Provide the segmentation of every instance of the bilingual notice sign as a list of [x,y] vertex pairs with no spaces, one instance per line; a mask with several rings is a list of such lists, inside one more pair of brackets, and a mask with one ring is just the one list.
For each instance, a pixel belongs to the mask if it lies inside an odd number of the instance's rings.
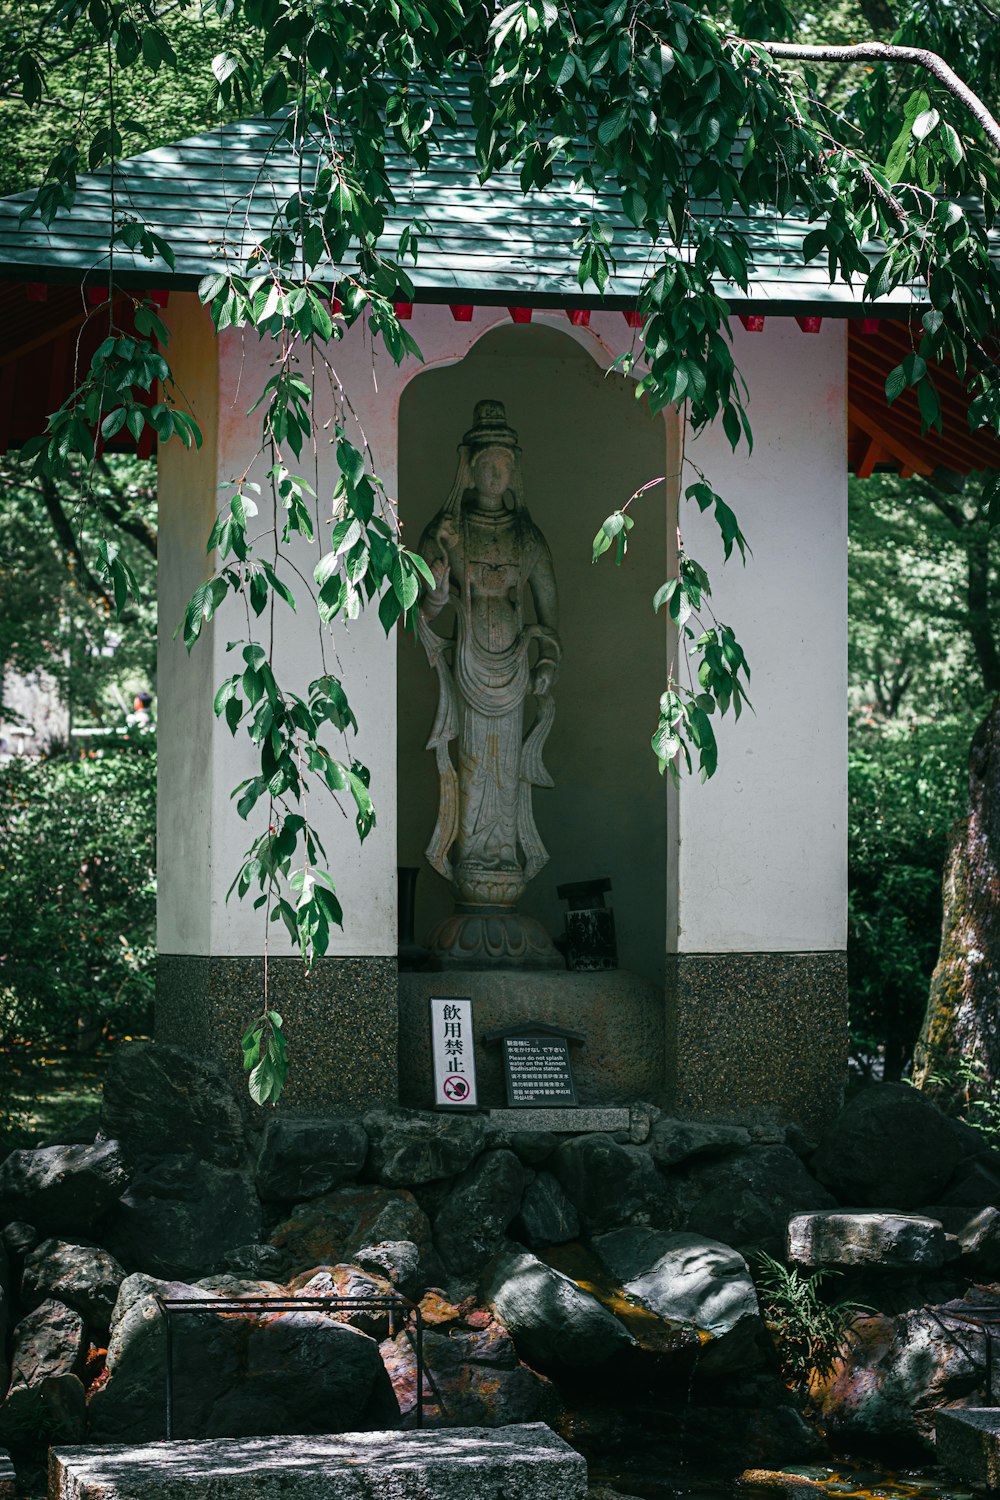
[[443,1109],[473,1109],[477,1107],[477,1094],[471,998],[434,997],[430,999],[432,1049],[435,1091],[435,1107]]
[[576,1107],[577,1101],[568,1044],[584,1042],[584,1034],[541,1022],[534,1021],[491,1031],[485,1035],[486,1042],[502,1042],[509,1107]]

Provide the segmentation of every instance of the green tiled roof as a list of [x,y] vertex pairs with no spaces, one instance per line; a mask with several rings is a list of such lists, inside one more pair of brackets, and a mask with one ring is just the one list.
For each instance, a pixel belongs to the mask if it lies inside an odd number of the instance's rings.
[[[427,170],[417,169],[401,152],[390,155],[390,174],[397,205],[390,214],[383,242],[387,254],[394,255],[399,232],[415,215],[427,223],[416,267],[406,264],[420,301],[542,305],[633,307],[651,254],[648,239],[628,222],[610,194],[606,202],[573,188],[568,169],[546,190],[522,195],[516,173],[503,173],[481,186],[476,171],[473,127],[467,113],[456,127],[439,126],[440,143]],[[248,252],[269,227],[271,213],[296,191],[299,167],[287,146],[274,146],[274,122],[250,118],[122,162],[115,173],[115,214],[140,218],[168,241],[176,253],[176,270],[116,247],[115,274],[121,285],[190,288],[212,270],[242,270]],[[47,229],[37,217],[18,224],[28,193],[0,199],[0,279],[100,284],[107,276],[112,197],[107,171],[80,177],[76,206]],[[804,266],[800,247],[808,227],[803,219],[760,212],[746,220],[738,210],[729,218],[746,233],[755,255],[748,294],[733,285],[720,287],[737,312],[845,315],[870,311],[903,316],[914,300],[904,288],[873,307],[861,303],[860,290],[829,284],[823,260]],[[576,279],[577,255],[573,247],[582,219],[594,212],[611,230],[617,267],[602,298],[591,283],[583,294]],[[703,201],[695,210],[709,221],[722,218],[721,206]]]

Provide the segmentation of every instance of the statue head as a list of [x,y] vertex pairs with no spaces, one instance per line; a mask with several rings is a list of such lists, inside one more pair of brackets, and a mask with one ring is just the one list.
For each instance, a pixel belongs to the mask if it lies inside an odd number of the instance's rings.
[[474,408],[472,427],[465,433],[459,448],[459,466],[448,507],[458,512],[464,494],[473,486],[482,499],[500,506],[506,493],[512,494],[514,510],[518,510],[523,503],[518,434],[508,423],[503,402],[491,399],[478,401]]

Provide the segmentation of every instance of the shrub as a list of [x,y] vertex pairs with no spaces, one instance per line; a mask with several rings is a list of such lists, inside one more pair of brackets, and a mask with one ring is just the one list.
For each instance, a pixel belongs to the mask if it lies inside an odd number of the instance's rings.
[[155,931],[155,751],[143,745],[99,758],[11,759],[0,768],[0,1037],[7,1041],[16,1036],[68,1040],[83,1029],[146,1029],[151,1014]]
[[850,1331],[858,1314],[870,1310],[853,1301],[830,1302],[820,1291],[825,1280],[840,1273],[820,1270],[804,1273],[795,1267],[789,1268],[762,1251],[755,1258],[757,1267],[755,1278],[763,1319],[774,1343],[784,1381],[802,1399],[807,1401],[813,1382],[828,1379],[845,1349]]

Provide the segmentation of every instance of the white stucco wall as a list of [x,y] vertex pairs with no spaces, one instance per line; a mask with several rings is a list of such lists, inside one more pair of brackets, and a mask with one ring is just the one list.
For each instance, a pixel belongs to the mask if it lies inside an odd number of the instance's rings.
[[735,509],[753,552],[744,570],[737,557],[722,567],[722,546],[713,521],[689,505],[680,516],[687,551],[710,570],[716,614],[734,627],[751,663],[753,715],[717,722],[721,765],[711,782],[685,781],[677,799],[677,949],[682,952],[838,950],[846,945],[846,860],[847,755],[846,734],[847,486],[846,463],[846,323],[826,320],[818,334],[803,334],[792,319],[768,319],[763,332],[750,334],[736,328],[735,353],[750,390],[749,412],[755,439],[752,455],[732,452],[720,429],[710,429],[688,445],[688,453]]
[[[472,323],[456,323],[447,308],[417,307],[410,327],[426,358],[396,367],[357,326],[332,355],[390,494],[400,496],[410,546],[452,482],[455,447],[480,396],[505,398],[524,445],[529,509],[559,551],[569,653],[574,635],[587,644],[567,662],[547,761],[563,792],[535,796],[540,830],[554,856],[530,897],[537,915],[558,928],[557,880],[611,873],[626,962],[649,972],[668,948],[691,952],[836,949],[844,944],[846,872],[846,584],[845,345],[843,324],[804,336],[793,322],[769,320],[764,334],[736,334],[739,358],[751,385],[755,454],[733,458],[721,433],[705,433],[689,451],[735,506],[755,553],[747,567],[721,565],[721,549],[706,518],[684,515],[686,545],[712,572],[717,612],[734,625],[750,656],[756,717],[723,727],[721,771],[705,788],[689,779],[669,798],[647,749],[665,657],[663,636],[646,635],[640,657],[632,645],[663,571],[666,523],[647,496],[625,570],[589,566],[589,541],[600,520],[639,482],[671,433],[595,374],[634,340],[620,313],[594,315],[590,329],[573,329],[562,314],[537,315],[529,328],[512,328],[505,309],[477,309]],[[248,844],[267,814],[263,805],[244,825],[227,792],[253,769],[252,749],[211,716],[213,689],[237,666],[225,643],[245,634],[245,622],[230,604],[189,657],[171,635],[188,596],[209,571],[203,545],[222,494],[216,487],[245,467],[257,444],[258,417],[245,415],[266,379],[269,349],[254,337],[227,331],[214,347],[207,319],[192,296],[174,296],[169,311],[182,387],[208,431],[218,418],[218,439],[196,457],[168,444],[161,455],[160,716],[160,951],[181,954],[243,955],[263,952],[264,924],[249,902],[223,899]],[[370,767],[379,824],[364,845],[329,800],[318,818],[347,918],[330,945],[332,955],[390,955],[396,951],[396,863],[417,863],[435,814],[432,757],[423,751],[434,683],[411,643],[402,693],[423,696],[420,715],[405,713],[400,740],[406,805],[397,817],[396,650],[372,612],[348,628],[338,622],[331,668],[341,676],[362,728],[350,750]],[[307,605],[297,617],[276,607],[277,662],[302,689],[321,669],[318,631]],[[531,337],[546,323],[591,353],[595,363],[547,353],[533,370],[508,346],[457,364],[493,326]],[[303,458],[302,472],[327,496],[337,477],[331,449],[321,441],[319,463]],[[269,931],[271,954],[293,951],[277,923]],[[400,431],[406,472],[397,481]],[[596,685],[581,669],[594,656]]]

